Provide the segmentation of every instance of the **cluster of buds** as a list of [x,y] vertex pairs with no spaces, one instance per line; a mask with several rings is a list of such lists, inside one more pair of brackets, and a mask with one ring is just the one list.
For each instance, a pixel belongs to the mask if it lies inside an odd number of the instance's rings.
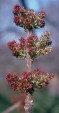
[[40,89],[42,87],[46,86],[49,82],[54,76],[54,74],[52,73],[49,74],[49,73],[42,72],[40,69],[35,69],[34,71],[30,72],[23,72],[19,77],[15,74],[9,74],[6,76],[6,80],[7,79],[9,84],[10,84],[13,89],[21,93],[28,93],[32,94],[36,89]]
[[13,56],[19,57],[17,56],[19,56],[23,58],[25,58],[25,39],[21,37],[20,42],[21,43],[16,43],[16,41],[14,41],[8,42],[8,46],[12,52]]
[[6,78],[7,78],[8,82],[14,90],[17,89],[18,85],[17,86],[18,78],[16,74],[11,74],[9,73]]
[[51,46],[52,42],[50,39],[50,32],[47,31],[44,33],[45,34],[40,37],[40,40],[37,44],[37,46],[39,50],[39,55],[46,55],[51,52],[52,48]]
[[46,16],[45,12],[41,11],[40,13],[36,14],[35,13],[33,10],[27,10],[23,8],[21,8],[17,3],[14,7],[13,12],[14,16],[14,20],[15,24],[19,26],[24,28],[25,30],[29,29],[27,30],[32,30],[32,28],[39,28],[40,27],[41,28],[45,26],[45,21],[42,19],[45,18],[45,14]]
[[32,60],[37,57],[37,49],[36,44],[38,41],[38,37],[34,35],[32,35],[28,37],[27,40],[27,46],[26,46],[28,50],[28,55],[29,53],[30,57]]
[[12,50],[12,54],[17,57],[19,57],[26,58],[27,54],[27,52],[30,56],[31,60],[35,60],[34,59],[39,57],[41,55],[46,55],[50,52],[51,52],[52,49],[51,46],[52,41],[50,39],[50,33],[49,32],[45,32],[45,33],[42,37],[41,35],[40,41],[36,35],[31,35],[26,38],[28,39],[25,39],[21,37],[19,41],[21,42],[17,43],[14,41],[8,43],[8,47]]

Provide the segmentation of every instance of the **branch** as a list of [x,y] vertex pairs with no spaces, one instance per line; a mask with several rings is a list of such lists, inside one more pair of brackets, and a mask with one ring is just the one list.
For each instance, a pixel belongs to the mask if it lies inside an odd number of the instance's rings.
[[[26,61],[28,70],[30,73],[31,69],[32,61],[28,52],[28,50],[25,51],[27,52]],[[32,34],[32,32],[27,31],[27,36],[33,35]]]
[[20,102],[17,102],[17,103],[13,105],[7,109],[3,112],[1,113],[9,113],[14,110],[18,108],[19,108],[20,104]]

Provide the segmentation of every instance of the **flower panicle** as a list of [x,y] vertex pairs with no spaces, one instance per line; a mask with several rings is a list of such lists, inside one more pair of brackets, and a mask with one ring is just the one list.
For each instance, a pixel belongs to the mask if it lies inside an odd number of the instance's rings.
[[28,54],[29,54],[31,59],[34,60],[34,59],[39,57],[41,55],[46,55],[51,52],[52,48],[51,46],[52,42],[50,38],[50,33],[49,32],[45,32],[44,35],[41,36],[39,41],[38,37],[35,35],[31,35],[26,38],[28,39],[26,39],[22,37],[19,39],[19,43],[16,43],[16,41],[12,41],[8,43],[8,46],[12,52],[13,55],[17,57],[27,58],[26,57],[28,52]]
[[45,21],[42,19],[45,18],[45,12],[41,11],[40,13],[36,14],[35,14],[34,10],[27,10],[21,7],[17,4],[16,4],[13,9],[14,19],[15,24],[19,26],[24,28],[26,31],[26,29],[31,30],[34,28],[36,29],[40,27],[41,28],[45,26]]
[[35,69],[34,71],[30,72],[22,72],[22,73],[18,78],[16,74],[8,74],[6,77],[6,78],[8,82],[14,90],[15,90],[21,93],[27,93],[28,92],[29,93],[33,91],[35,91],[35,89],[38,89],[47,85],[49,82],[54,76],[54,74],[52,73],[49,74],[49,73],[42,72],[40,69]]

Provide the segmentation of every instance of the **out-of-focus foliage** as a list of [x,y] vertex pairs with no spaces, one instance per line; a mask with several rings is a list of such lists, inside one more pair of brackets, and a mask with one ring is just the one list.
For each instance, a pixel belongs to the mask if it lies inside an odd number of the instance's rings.
[[[32,113],[59,113],[59,96],[53,96],[49,94],[48,93],[46,90],[46,88],[43,89],[42,89],[39,91],[34,93],[33,97],[34,99],[34,104],[33,108]],[[3,98],[5,97],[0,97],[0,104],[1,110],[0,108],[0,113],[7,108],[12,105],[11,102],[10,102],[6,99]],[[11,113],[19,113],[19,110],[14,110],[16,111],[12,111]]]
[[59,113],[59,96],[53,96],[47,93],[45,89],[43,90],[38,93],[33,94],[35,95],[34,99],[35,97],[35,103],[33,108],[33,112],[31,113]]

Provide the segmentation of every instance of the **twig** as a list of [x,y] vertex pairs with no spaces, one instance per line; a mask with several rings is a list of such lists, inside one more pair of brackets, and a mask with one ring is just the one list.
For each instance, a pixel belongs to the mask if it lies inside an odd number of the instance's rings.
[[[27,53],[26,60],[28,70],[30,73],[31,69],[32,61],[28,52],[28,48],[26,51],[26,52]],[[27,31],[27,36],[33,35],[32,34],[32,32]]]
[[20,102],[17,102],[17,103],[13,105],[7,109],[3,112],[1,113],[9,113],[14,110],[18,108],[20,106]]

